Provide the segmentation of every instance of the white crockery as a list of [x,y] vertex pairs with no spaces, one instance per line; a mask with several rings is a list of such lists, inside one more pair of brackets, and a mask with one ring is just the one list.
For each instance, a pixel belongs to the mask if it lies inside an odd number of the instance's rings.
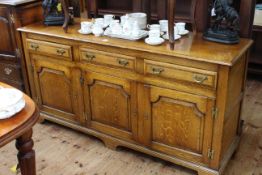
[[104,27],[104,18],[96,18],[95,21],[94,25],[97,25],[95,26],[100,25],[102,27]]
[[139,12],[135,13],[132,13],[128,14],[129,19],[132,24],[134,21],[137,21],[140,28],[141,29],[146,29],[147,25],[147,15],[144,13]]
[[149,33],[149,38],[159,38],[160,36],[160,30],[150,30]]
[[90,30],[82,31],[80,28],[78,31],[79,33],[85,35],[93,33],[92,32],[91,28]]
[[84,21],[82,22],[81,23],[81,30],[80,28],[81,32],[82,33],[89,33],[91,30],[93,23],[92,22]]
[[116,22],[112,27],[113,28],[110,27],[113,35],[114,34],[122,34],[123,32],[123,30],[120,24],[118,23],[120,22]]
[[114,21],[115,16],[111,14],[107,14],[105,15],[104,16],[104,25],[108,26],[111,22],[113,19]]
[[109,25],[110,28],[113,28],[115,26],[113,25],[119,24],[119,20],[112,20]]
[[0,91],[0,119],[3,119],[11,117],[13,115],[23,109],[25,105],[25,101],[24,101],[22,92],[18,90],[14,89],[6,88],[1,88]]
[[151,25],[147,25],[147,28],[150,30],[159,30],[160,32],[160,24],[153,24]]
[[25,106],[25,101],[26,100],[22,99],[19,101],[14,105],[7,107],[6,110],[4,110],[0,111],[0,119],[6,119],[11,117],[22,110]]
[[151,37],[145,39],[145,43],[149,44],[150,45],[159,45],[163,43],[164,43],[165,40],[164,39],[159,37],[157,38],[149,38]]
[[[169,38],[168,34],[166,34],[162,36],[164,39],[168,40]],[[175,36],[175,40],[178,40],[182,37],[179,35],[175,35],[174,38]]]
[[[175,35],[179,35],[179,32],[177,26],[174,26],[174,33]],[[168,34],[168,29],[167,32]]]
[[178,22],[177,24],[176,22],[176,26],[179,34],[184,32],[185,30],[186,23],[182,22]]
[[0,111],[5,109],[6,107],[11,106],[15,104],[23,98],[23,95],[21,91],[15,89],[7,88],[1,88],[0,91]]
[[104,34],[102,33],[104,32],[102,26],[100,25],[94,25],[92,31],[93,34],[98,37]]
[[128,20],[129,17],[127,16],[129,15],[125,15],[120,17],[122,27],[125,23],[127,19]]
[[132,36],[137,37],[138,37],[140,33],[140,29],[137,21],[136,20],[133,24],[132,31]]
[[128,18],[125,22],[123,26],[123,34],[125,35],[129,35],[133,32],[132,31],[133,26],[132,25],[135,21],[128,20],[130,19]]
[[160,20],[159,22],[160,26],[160,30],[163,32],[167,32],[168,30],[168,20]]
[[179,35],[183,35],[181,36],[186,35],[190,32],[188,30],[184,30],[184,31],[179,33]]

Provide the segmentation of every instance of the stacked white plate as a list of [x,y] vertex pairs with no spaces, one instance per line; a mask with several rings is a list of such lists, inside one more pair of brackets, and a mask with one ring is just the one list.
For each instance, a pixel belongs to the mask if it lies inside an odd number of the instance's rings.
[[0,88],[0,119],[4,119],[12,117],[15,114],[21,111],[25,106],[25,101],[23,97],[23,93],[20,91],[15,89],[7,88]]

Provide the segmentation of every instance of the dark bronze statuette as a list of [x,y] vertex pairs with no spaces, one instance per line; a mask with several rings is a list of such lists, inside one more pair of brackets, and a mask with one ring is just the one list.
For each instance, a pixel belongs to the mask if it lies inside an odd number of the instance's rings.
[[239,42],[239,16],[236,10],[232,7],[228,1],[229,0],[215,0],[214,5],[215,18],[210,28],[203,34],[203,38],[207,40],[221,43],[230,44],[234,44]]

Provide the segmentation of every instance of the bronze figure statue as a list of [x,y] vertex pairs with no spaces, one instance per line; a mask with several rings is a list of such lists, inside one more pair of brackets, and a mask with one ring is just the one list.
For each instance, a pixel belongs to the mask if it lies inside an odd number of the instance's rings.
[[230,44],[238,43],[239,41],[239,34],[238,36],[239,28],[239,16],[236,10],[232,7],[231,8],[231,3],[227,0],[215,0],[214,5],[215,17],[214,22],[210,28],[204,33],[203,38],[207,40],[223,43]]
[[69,21],[70,23],[70,19],[68,9],[68,5],[66,0],[44,0],[42,5],[44,10],[44,24],[47,25],[63,25],[63,28],[65,32],[67,32]]

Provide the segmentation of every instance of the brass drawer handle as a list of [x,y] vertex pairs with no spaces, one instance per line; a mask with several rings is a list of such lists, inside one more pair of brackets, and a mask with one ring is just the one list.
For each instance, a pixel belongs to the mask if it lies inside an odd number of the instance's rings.
[[12,69],[8,68],[4,68],[4,71],[6,75],[10,75],[12,73]]
[[152,67],[152,73],[155,75],[160,75],[163,71],[164,73],[164,69],[162,68],[158,68]]
[[119,64],[125,67],[126,66],[129,64],[129,61],[124,59],[118,59],[118,64]]
[[57,54],[61,56],[62,56],[67,52],[63,49],[57,49]]
[[196,82],[201,84],[209,78],[205,75],[194,74],[193,76],[193,80]]
[[32,49],[36,51],[38,50],[39,46],[38,44],[32,43],[30,45],[31,49]]
[[85,57],[87,61],[91,61],[96,58],[96,56],[91,54],[86,53],[85,56]]

